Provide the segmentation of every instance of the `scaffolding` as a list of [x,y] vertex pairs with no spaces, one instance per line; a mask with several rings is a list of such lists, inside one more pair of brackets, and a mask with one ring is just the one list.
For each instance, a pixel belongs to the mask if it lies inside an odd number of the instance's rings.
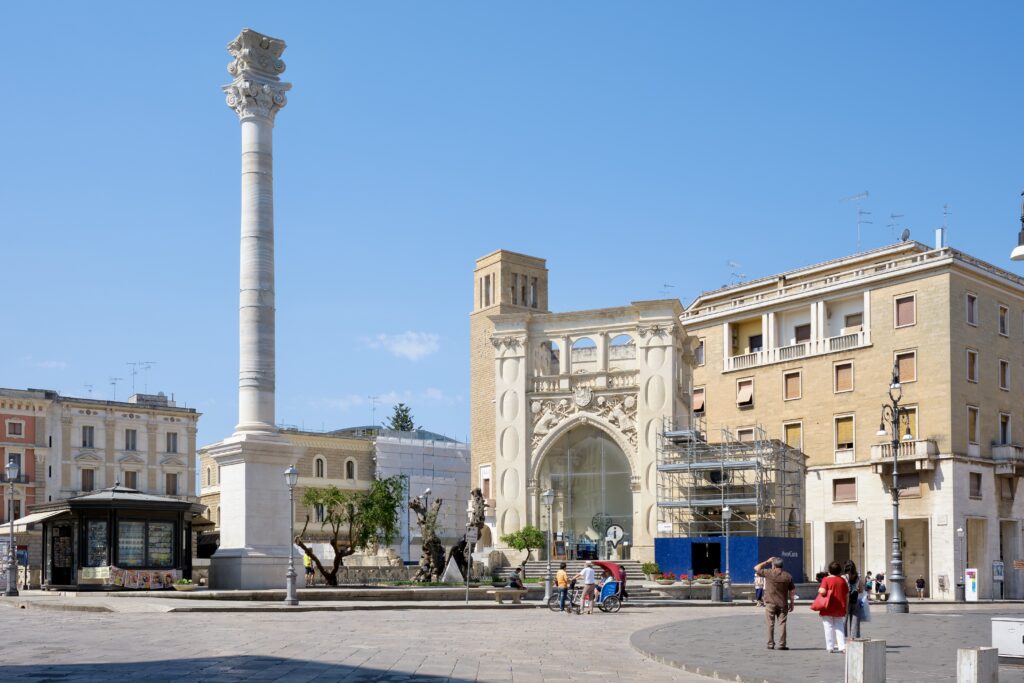
[[[762,425],[738,431],[737,435],[723,426],[719,442],[708,442],[703,419],[692,415],[682,428],[667,421],[659,435],[657,454],[658,486],[658,537],[718,537],[726,533],[726,523],[730,535],[796,538],[802,536],[801,519],[806,455],[777,439],[769,439]],[[728,505],[732,517],[726,522],[721,512]]]

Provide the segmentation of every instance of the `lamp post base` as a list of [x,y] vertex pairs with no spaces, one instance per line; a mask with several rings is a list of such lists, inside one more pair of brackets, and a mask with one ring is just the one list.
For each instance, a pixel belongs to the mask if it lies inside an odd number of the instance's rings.
[[889,613],[909,613],[909,604],[904,597],[904,600],[900,602],[895,601],[891,599],[886,602],[886,611]]

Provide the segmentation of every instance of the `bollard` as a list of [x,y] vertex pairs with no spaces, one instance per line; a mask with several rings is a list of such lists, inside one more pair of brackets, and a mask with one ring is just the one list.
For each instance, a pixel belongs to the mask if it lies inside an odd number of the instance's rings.
[[999,653],[998,648],[990,647],[980,648],[962,648],[957,650],[957,683],[998,683],[999,677]]
[[723,582],[717,579],[713,581],[711,588],[711,602],[723,602]]
[[847,640],[845,667],[846,671],[845,683],[884,683],[886,679],[886,640]]

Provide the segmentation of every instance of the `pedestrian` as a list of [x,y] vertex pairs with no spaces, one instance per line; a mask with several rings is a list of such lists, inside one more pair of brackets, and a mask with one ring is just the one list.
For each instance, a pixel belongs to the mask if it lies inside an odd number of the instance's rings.
[[823,579],[818,591],[819,596],[824,597],[824,603],[819,611],[822,620],[825,636],[826,650],[831,653],[845,653],[846,648],[845,635],[845,622],[849,589],[846,581],[842,576],[842,566],[836,561],[832,561],[828,568],[828,575]]
[[918,598],[923,600],[926,583],[923,575],[919,575],[918,579],[916,581],[916,586]]
[[524,585],[522,579],[522,568],[516,568],[514,573],[510,579],[507,588],[513,589],[524,590]]
[[583,568],[580,573],[576,575],[575,579],[581,579],[584,584],[584,588],[581,600],[581,608],[587,608],[586,614],[592,614],[596,591],[596,585],[595,574],[592,561],[587,560]]
[[765,581],[764,577],[760,576],[755,576],[754,580],[755,598],[756,606],[763,607],[765,604],[763,600]]
[[[565,605],[568,595],[569,585],[569,581],[566,569],[566,562],[561,562],[557,573],[556,574],[556,584],[559,591],[559,603],[560,611],[565,612]],[[571,615],[571,608],[569,612]]]
[[884,601],[887,599],[886,592],[886,588],[884,576],[882,573],[878,573],[875,577],[874,585],[876,600],[880,601]]
[[852,560],[847,560],[843,567],[843,577],[848,583],[848,596],[847,609],[844,627],[847,638],[861,638],[861,599],[864,589],[864,583],[857,571],[855,564]]
[[313,586],[315,579],[315,571],[313,565],[312,556],[311,552],[304,552],[303,559],[305,578],[305,586]]
[[763,578],[764,582],[763,602],[765,606],[768,638],[767,649],[775,649],[775,625],[777,620],[780,628],[778,644],[778,650],[788,650],[787,639],[787,622],[788,614],[794,610],[796,590],[791,575],[783,569],[784,563],[781,557],[773,557],[754,566],[754,575]]

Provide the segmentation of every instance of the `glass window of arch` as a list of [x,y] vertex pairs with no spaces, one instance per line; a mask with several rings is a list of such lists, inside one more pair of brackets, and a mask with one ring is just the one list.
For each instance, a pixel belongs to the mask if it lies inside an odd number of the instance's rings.
[[350,459],[345,464],[345,478],[349,480],[354,480],[356,477],[356,465],[354,461]]
[[317,457],[314,462],[314,476],[317,478],[324,478],[325,474],[324,461],[321,457]]

